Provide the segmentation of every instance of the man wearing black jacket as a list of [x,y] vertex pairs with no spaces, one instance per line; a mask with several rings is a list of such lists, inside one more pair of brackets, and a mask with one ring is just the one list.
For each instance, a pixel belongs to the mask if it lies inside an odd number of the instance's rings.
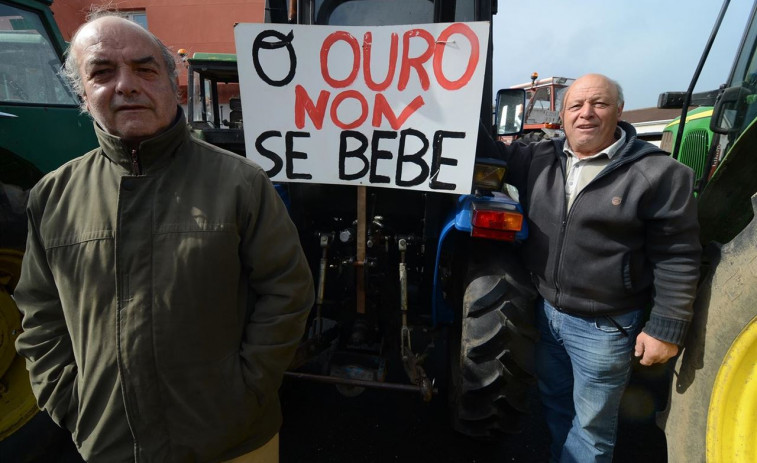
[[566,137],[529,144],[497,145],[509,166],[508,180],[517,187],[528,216],[530,235],[524,246],[524,261],[541,296],[537,309],[537,322],[541,335],[536,357],[539,388],[552,438],[551,460],[557,462],[608,462],[612,460],[620,401],[629,377],[634,354],[643,366],[665,362],[677,354],[691,319],[701,253],[693,189],[693,172],[653,145],[637,139],[633,126],[619,120],[623,109],[622,89],[616,82],[602,75],[590,74],[577,79],[564,96],[561,113]]

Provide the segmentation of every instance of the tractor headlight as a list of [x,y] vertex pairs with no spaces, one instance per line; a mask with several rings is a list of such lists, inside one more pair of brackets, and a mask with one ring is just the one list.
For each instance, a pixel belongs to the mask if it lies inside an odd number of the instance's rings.
[[504,182],[506,174],[506,163],[501,160],[490,158],[479,158],[475,163],[473,179],[473,186],[474,190],[478,189],[492,191],[500,191]]

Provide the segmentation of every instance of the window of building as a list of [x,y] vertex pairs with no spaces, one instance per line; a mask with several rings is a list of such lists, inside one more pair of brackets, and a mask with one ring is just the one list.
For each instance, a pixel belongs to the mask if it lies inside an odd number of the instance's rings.
[[137,10],[133,11],[126,12],[126,18],[138,24],[144,28],[144,29],[148,29],[148,27],[146,11],[142,10]]

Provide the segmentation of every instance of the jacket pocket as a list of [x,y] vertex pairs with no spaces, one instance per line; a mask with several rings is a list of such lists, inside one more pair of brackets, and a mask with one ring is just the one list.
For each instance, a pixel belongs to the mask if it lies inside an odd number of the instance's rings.
[[623,255],[622,264],[622,275],[621,275],[624,288],[625,288],[626,292],[633,292],[633,276],[631,261],[631,252],[627,252]]
[[236,352],[231,352],[226,358],[213,362],[175,369],[165,373],[167,400],[166,417],[171,435],[179,446],[194,449],[200,462],[248,439],[255,433],[257,422],[260,418],[260,409],[257,398],[247,387],[243,379],[239,357]]
[[623,332],[627,335],[635,334],[635,332],[640,325],[642,310],[633,310],[633,311],[611,316],[600,316],[596,317],[594,323],[596,329],[608,333]]

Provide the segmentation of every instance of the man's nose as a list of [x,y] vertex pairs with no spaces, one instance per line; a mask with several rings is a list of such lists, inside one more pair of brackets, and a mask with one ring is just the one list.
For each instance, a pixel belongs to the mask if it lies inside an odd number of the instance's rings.
[[594,114],[594,109],[591,103],[587,102],[582,105],[579,115],[584,118],[591,118],[595,113]]
[[122,66],[118,68],[116,84],[116,92],[120,94],[129,94],[137,92],[139,89],[139,81],[138,77],[132,69],[126,66]]

